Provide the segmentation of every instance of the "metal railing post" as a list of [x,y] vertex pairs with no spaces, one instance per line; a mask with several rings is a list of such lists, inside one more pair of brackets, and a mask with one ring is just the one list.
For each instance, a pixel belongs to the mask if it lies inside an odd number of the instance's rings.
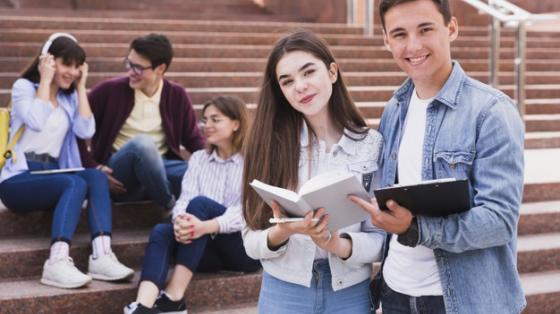
[[354,0],[347,0],[347,25],[351,26],[355,25],[356,21],[355,20],[355,11]]
[[[499,88],[499,68],[500,52],[501,30],[501,23],[498,18],[492,16],[490,23],[490,29],[491,43],[489,57],[489,84],[495,88]],[[493,1],[489,0],[489,5],[494,6]]]
[[523,118],[525,114],[525,81],[526,59],[526,21],[520,21],[517,27],[516,34],[516,48],[514,64],[515,64],[515,83],[516,87],[515,92],[515,96],[519,113]]
[[480,0],[461,0],[483,12],[492,16],[492,23],[490,24],[491,34],[490,71],[490,84],[498,89],[499,82],[498,61],[500,57],[499,52],[499,28],[503,22],[505,26],[516,26],[516,37],[514,62],[515,80],[515,98],[519,113],[523,117],[525,113],[525,97],[526,46],[526,39],[527,35],[526,26],[528,22],[536,21],[553,20],[558,18],[554,15],[550,14],[533,14],[505,0],[490,0],[486,3]]
[[367,36],[372,37],[374,33],[374,5],[373,0],[366,0],[365,11],[365,20],[364,35]]

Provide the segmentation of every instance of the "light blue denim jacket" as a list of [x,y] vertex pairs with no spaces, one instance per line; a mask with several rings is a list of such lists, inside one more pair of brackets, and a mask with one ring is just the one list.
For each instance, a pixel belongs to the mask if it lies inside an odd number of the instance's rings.
[[[468,77],[457,62],[453,62],[453,70],[446,83],[428,107],[423,153],[422,176],[424,180],[451,177],[469,180],[472,208],[466,212],[445,217],[417,217],[419,230],[419,244],[434,250],[442,284],[446,313],[493,314],[505,314],[520,313],[526,304],[517,270],[516,239],[520,205],[522,197],[524,162],[523,156],[524,126],[512,101],[500,91]],[[397,177],[397,159],[402,130],[414,85],[409,78],[396,92],[385,108],[380,124],[380,130],[385,140],[377,186],[385,187],[394,184]]]
[[[36,92],[38,85],[26,79],[18,79],[14,84],[12,88],[12,104],[11,115],[10,136],[13,136],[22,125],[35,131],[40,131],[46,123],[48,117],[54,109],[52,105],[36,98]],[[57,99],[59,104],[65,111],[69,119],[70,127],[63,141],[59,158],[59,168],[70,168],[82,166],[76,138],[77,136],[83,139],[88,139],[92,137],[95,131],[95,122],[93,115],[87,119],[80,116],[78,110],[77,91],[67,95],[60,91],[57,95]],[[15,144],[14,151],[16,155],[16,161],[12,158],[7,161],[0,174],[0,182],[25,171],[28,169],[24,153],[20,149],[19,143]]]

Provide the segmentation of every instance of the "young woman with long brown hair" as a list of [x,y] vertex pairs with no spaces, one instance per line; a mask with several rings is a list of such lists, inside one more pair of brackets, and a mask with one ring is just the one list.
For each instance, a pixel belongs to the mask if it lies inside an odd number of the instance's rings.
[[309,212],[301,222],[269,225],[269,218],[283,215],[279,206],[268,207],[248,184],[254,179],[277,186],[295,190],[311,177],[326,171],[343,169],[354,173],[370,192],[382,143],[379,133],[369,129],[349,95],[336,62],[324,41],[312,33],[301,31],[283,37],[275,45],[268,58],[260,93],[254,125],[247,141],[245,161],[243,197],[244,215],[247,225],[243,233],[245,247],[249,256],[261,261],[264,271],[258,307],[260,313],[369,313],[370,307],[368,288],[371,272],[371,263],[379,259],[385,234],[367,221],[346,227],[331,235],[327,229],[328,216],[316,222],[312,219],[324,216],[324,209]]

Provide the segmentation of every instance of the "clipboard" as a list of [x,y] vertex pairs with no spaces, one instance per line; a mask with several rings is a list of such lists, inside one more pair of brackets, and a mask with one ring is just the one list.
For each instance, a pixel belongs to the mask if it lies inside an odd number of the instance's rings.
[[467,179],[457,180],[453,178],[442,179],[426,181],[413,185],[406,185],[390,187],[374,190],[374,194],[380,209],[384,210],[388,210],[385,204],[389,200],[393,200],[402,206],[410,210],[413,215],[420,215],[436,217],[441,217],[466,211],[471,208],[470,199],[469,184]]

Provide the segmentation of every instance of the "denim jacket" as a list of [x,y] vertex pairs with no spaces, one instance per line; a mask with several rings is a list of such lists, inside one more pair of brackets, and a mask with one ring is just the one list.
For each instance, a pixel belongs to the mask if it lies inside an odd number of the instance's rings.
[[[445,217],[417,217],[419,232],[418,244],[433,249],[438,267],[443,289],[443,296],[447,313],[498,314],[520,313],[526,304],[517,270],[516,239],[520,205],[522,198],[524,162],[523,156],[524,126],[512,101],[502,92],[468,77],[457,62],[453,62],[453,70],[445,84],[428,107],[424,137],[422,173],[423,180],[451,177],[469,180],[472,207],[469,211]],[[397,177],[397,158],[403,125],[414,86],[409,78],[396,92],[385,108],[379,127],[385,141],[385,148],[382,154],[380,173],[376,178],[376,185],[382,188],[394,184]]]
[[[280,280],[304,286],[310,287],[313,274],[313,266],[316,250],[316,245],[309,236],[301,234],[291,235],[287,243],[275,251],[270,250],[267,243],[268,234],[270,228],[262,230],[252,230],[245,226],[242,232],[245,249],[249,257],[260,260],[264,271]],[[352,252],[349,258],[343,259],[333,254],[327,254],[332,277],[331,285],[334,292],[354,285],[371,278],[372,268],[371,263],[381,259],[385,235],[384,231],[372,225],[371,219],[340,229],[339,233],[352,239]],[[373,185],[370,180],[378,167],[378,159],[382,144],[382,138],[378,132],[370,130],[366,137],[357,141],[352,140],[345,136],[332,148],[326,165],[322,165],[324,170],[344,169],[356,175],[362,182],[369,192]],[[301,140],[302,153],[300,154],[299,175],[300,185],[307,176],[307,165],[309,161],[306,151],[308,135],[304,126],[302,133]],[[345,134],[349,133],[356,139],[359,135],[345,130]],[[312,155],[312,163],[319,159],[316,155]]]
[[[10,133],[11,137],[23,124],[27,128],[31,129],[35,131],[40,131],[46,123],[48,117],[54,109],[50,103],[45,103],[43,100],[36,98],[36,92],[38,85],[26,79],[18,79],[14,84],[12,90],[12,103]],[[77,136],[83,139],[88,139],[92,137],[95,131],[95,121],[93,116],[87,119],[80,116],[78,110],[77,91],[67,95],[60,91],[57,95],[58,104],[65,110],[70,122],[70,127],[63,141],[59,158],[59,168],[72,168],[82,166],[76,138]],[[8,160],[1,172],[0,178],[0,182],[25,171],[28,169],[24,153],[20,148],[17,142],[14,149],[16,160],[12,158]]]

